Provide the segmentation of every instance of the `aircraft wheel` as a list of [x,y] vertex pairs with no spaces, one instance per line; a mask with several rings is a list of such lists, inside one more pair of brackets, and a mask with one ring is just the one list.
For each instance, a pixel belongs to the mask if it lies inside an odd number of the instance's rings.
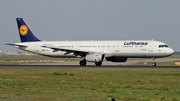
[[155,58],[152,58],[153,62],[152,61],[152,66],[156,66]]
[[152,66],[156,66],[156,63],[154,62],[153,61]]
[[95,62],[96,67],[97,66],[101,66],[102,64],[102,62]]
[[82,60],[79,62],[80,66],[86,66],[86,60]]

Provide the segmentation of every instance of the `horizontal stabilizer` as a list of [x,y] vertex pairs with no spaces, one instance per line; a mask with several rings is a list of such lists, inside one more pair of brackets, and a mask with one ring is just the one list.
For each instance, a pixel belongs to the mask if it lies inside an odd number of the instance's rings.
[[4,44],[7,45],[15,46],[24,47],[28,47],[26,45],[22,45],[9,43]]

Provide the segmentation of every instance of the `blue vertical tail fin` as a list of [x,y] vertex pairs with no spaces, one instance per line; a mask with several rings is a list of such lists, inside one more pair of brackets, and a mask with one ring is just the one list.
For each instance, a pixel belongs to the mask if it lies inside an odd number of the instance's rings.
[[27,42],[40,41],[31,31],[30,29],[26,24],[23,19],[24,18],[16,18],[18,28],[21,42]]

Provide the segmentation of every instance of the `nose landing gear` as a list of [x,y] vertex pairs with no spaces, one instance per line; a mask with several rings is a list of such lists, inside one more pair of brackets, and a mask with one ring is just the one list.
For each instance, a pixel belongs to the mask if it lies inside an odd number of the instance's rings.
[[152,61],[152,66],[156,66],[155,58],[152,58],[153,62]]

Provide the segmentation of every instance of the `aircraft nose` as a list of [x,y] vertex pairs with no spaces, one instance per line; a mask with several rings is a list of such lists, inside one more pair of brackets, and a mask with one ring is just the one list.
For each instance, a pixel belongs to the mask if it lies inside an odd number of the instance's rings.
[[171,48],[169,48],[168,51],[169,55],[173,55],[174,54],[174,50]]

